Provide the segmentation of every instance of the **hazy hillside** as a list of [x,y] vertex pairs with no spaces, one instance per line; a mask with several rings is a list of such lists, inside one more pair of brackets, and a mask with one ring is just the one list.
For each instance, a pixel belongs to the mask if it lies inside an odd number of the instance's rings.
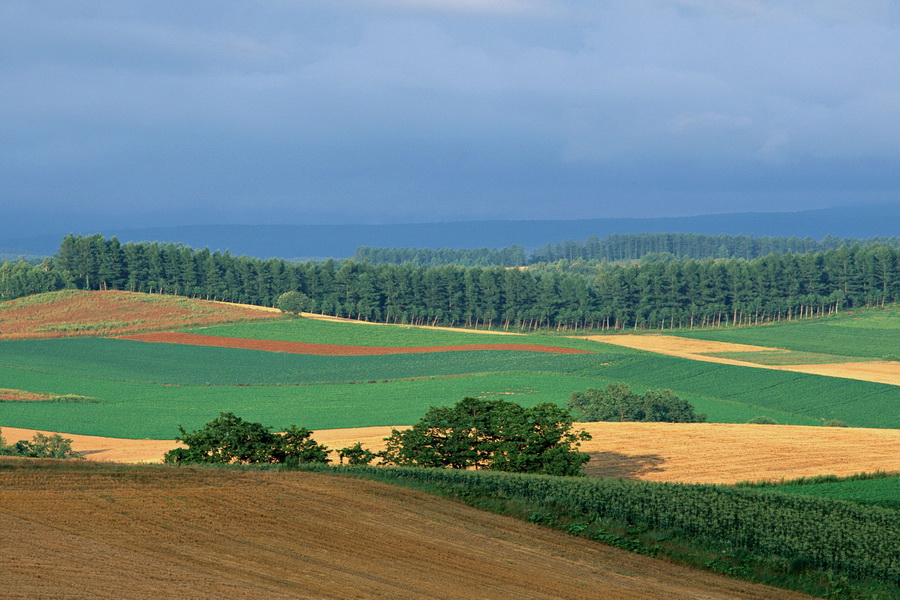
[[[265,258],[346,257],[353,255],[359,246],[455,248],[503,247],[517,244],[531,248],[568,239],[583,240],[592,235],[604,236],[616,233],[683,233],[813,237],[818,240],[826,235],[861,238],[898,235],[896,223],[900,222],[900,204],[887,204],[862,208],[835,208],[788,213],[740,213],[670,218],[517,221],[487,221],[367,225],[201,225],[138,229],[103,228],[100,232],[107,236],[116,236],[122,241],[149,241],[180,242],[196,248],[206,247]],[[19,239],[13,230],[0,228],[0,253],[52,255],[58,248],[60,240],[68,231],[54,231]],[[75,231],[81,234],[90,234],[96,231]]]

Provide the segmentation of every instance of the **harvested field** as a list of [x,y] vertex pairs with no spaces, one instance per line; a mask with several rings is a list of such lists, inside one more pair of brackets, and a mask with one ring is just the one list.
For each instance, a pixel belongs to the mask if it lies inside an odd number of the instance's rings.
[[590,354],[591,351],[551,346],[527,344],[480,344],[416,347],[391,347],[357,346],[277,341],[214,336],[172,331],[120,336],[119,339],[156,343],[163,343],[233,348],[297,354],[328,356],[369,356],[399,354],[415,354],[441,352],[489,350],[528,351],[561,354]]
[[782,370],[868,381],[900,386],[900,361],[878,361],[874,362],[856,362],[825,364],[795,365],[772,366],[771,368]]
[[851,362],[815,364],[770,365],[709,355],[707,353],[745,353],[758,352],[762,353],[781,352],[789,355],[790,351],[758,346],[685,338],[663,335],[602,335],[582,337],[585,339],[699,361],[750,367],[788,371],[882,383],[893,385],[900,385],[900,361],[862,362]]
[[0,546],[0,572],[4,598],[336,598],[515,598],[548,599],[601,597],[623,599],[785,599],[805,596],[730,579],[611,548],[412,490],[369,481],[298,472],[245,472],[206,469],[32,464],[22,469],[23,461],[6,460],[0,470],[0,527],[15,536]]
[[[61,433],[63,437],[72,440],[72,447],[74,451],[83,453],[86,459],[93,461],[128,463],[160,463],[165,453],[181,444],[174,440],[133,439],[117,438]],[[1,427],[0,434],[5,442],[9,443],[21,440],[31,440],[37,432],[49,436],[58,432],[54,432],[8,427]]]
[[704,423],[690,424],[650,423],[579,423],[594,439],[583,443],[581,449],[593,455],[585,470],[589,475],[687,483],[735,483],[740,481],[775,480],[833,474],[842,476],[875,471],[900,472],[900,430],[800,426]]
[[0,340],[35,339],[94,336],[111,336],[137,332],[228,323],[251,320],[282,318],[280,314],[252,307],[163,295],[155,295],[118,291],[93,291],[64,290],[13,300],[0,304]]
[[[840,476],[876,471],[900,472],[900,430],[811,427],[803,426],[731,424],[606,423],[580,423],[575,425],[593,434],[593,440],[582,443],[581,450],[593,456],[586,469],[587,475],[658,481],[731,484],[740,481],[775,480],[833,474]],[[177,446],[177,442],[170,440],[135,440],[64,434],[73,440],[73,450],[84,452],[89,460],[125,462],[160,462],[165,452]],[[384,438],[390,435],[392,427],[365,427],[314,431],[314,440],[334,450],[360,442],[372,451],[384,449]],[[3,427],[2,434],[7,441],[32,438],[37,431]],[[339,458],[333,452],[332,459],[336,464]]]

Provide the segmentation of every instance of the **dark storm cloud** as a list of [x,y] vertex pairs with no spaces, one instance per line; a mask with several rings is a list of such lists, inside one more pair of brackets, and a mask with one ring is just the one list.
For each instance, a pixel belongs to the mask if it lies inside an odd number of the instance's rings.
[[173,219],[193,221],[363,221],[676,215],[747,210],[783,210],[896,199],[900,158],[900,52],[897,48],[898,3],[885,1],[838,2],[687,0],[361,0],[237,2],[41,2],[9,0],[0,6],[0,138],[0,196],[9,210],[35,205],[44,212],[120,219]]

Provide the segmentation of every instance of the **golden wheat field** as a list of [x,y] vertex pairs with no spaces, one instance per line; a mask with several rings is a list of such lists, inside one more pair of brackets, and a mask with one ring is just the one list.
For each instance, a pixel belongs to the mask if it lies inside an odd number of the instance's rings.
[[[728,484],[743,481],[792,479],[820,475],[842,476],[871,471],[900,471],[900,430],[881,429],[808,427],[804,426],[700,423],[695,424],[644,423],[580,423],[575,426],[591,433],[594,439],[582,443],[581,450],[592,455],[585,472],[590,476],[619,477],[652,481]],[[84,453],[89,460],[125,462],[160,462],[165,452],[177,446],[175,440],[137,440],[62,434],[73,441],[73,448]],[[392,427],[367,427],[315,431],[315,440],[333,449],[350,446],[358,441],[373,451],[384,449],[383,439],[391,433]],[[37,431],[5,427],[1,432],[6,441],[32,438]]]

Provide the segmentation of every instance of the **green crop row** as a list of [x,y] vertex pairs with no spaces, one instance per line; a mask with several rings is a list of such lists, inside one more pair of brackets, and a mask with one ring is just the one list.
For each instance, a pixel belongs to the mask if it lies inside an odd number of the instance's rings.
[[472,351],[372,356],[318,356],[172,344],[161,344],[98,338],[13,341],[0,342],[0,365],[57,374],[146,383],[190,385],[258,385],[361,382],[436,376],[515,371],[561,373],[573,373],[599,363],[619,360],[630,353],[609,345],[608,353],[564,355],[525,351]]
[[776,486],[768,489],[781,493],[820,497],[854,502],[864,504],[876,505],[888,508],[900,509],[900,476],[859,480],[843,480],[793,485]]
[[269,321],[202,328],[186,329],[191,333],[248,339],[253,339],[360,346],[393,347],[412,347],[481,344],[538,344],[559,347],[594,350],[599,346],[595,342],[551,335],[505,335],[429,329],[418,327],[325,321],[312,319],[299,318],[286,321]]

